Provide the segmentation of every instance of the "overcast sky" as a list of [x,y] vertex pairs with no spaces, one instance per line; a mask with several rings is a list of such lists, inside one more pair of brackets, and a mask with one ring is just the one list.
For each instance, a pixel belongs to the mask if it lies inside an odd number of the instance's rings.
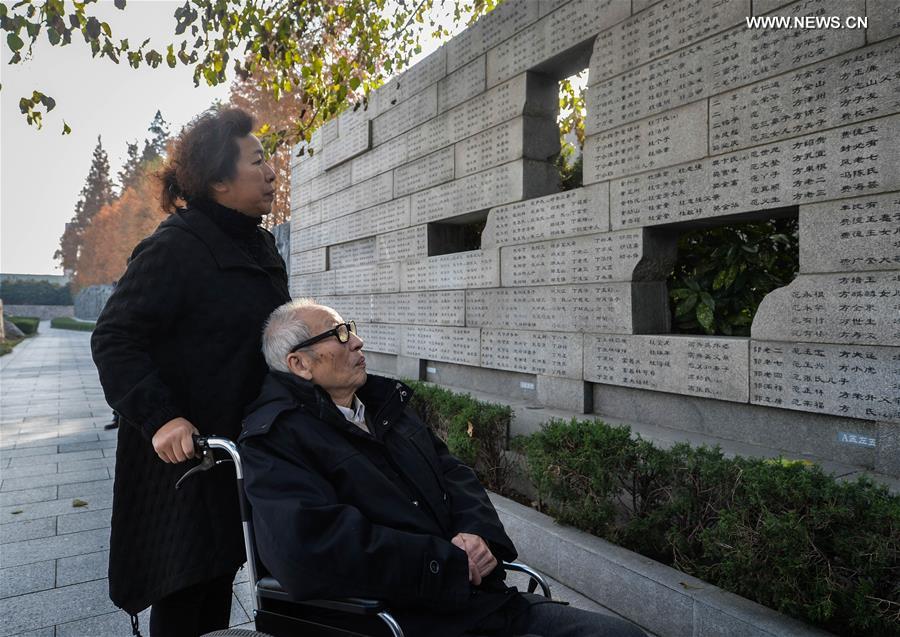
[[[114,179],[125,157],[126,141],[143,140],[148,134],[146,129],[158,108],[174,133],[217,99],[228,99],[228,87],[193,86],[191,67],[133,69],[124,62],[117,65],[106,59],[92,59],[88,48],[78,34],[67,47],[50,47],[43,32],[34,48],[33,58],[17,65],[7,65],[8,51],[4,43],[0,51],[2,118],[0,130],[0,273],[62,274],[53,257],[66,222],[70,220],[90,166],[93,149],[100,134],[110,160],[110,174]],[[164,53],[164,46],[173,40],[175,21],[172,14],[182,2],[166,0],[128,0],[125,11],[116,10],[111,0],[100,0],[99,5],[88,5],[88,10],[110,24],[115,40],[126,38],[137,44],[149,36],[156,49]],[[28,126],[18,107],[19,98],[37,90],[56,98],[57,108],[45,117],[43,129]],[[441,44],[425,35],[422,51],[412,62],[422,58]],[[63,118],[72,128],[72,134],[62,137]],[[439,20],[449,22],[450,7],[444,7]]]
[[[174,132],[218,98],[227,100],[227,86],[194,88],[191,68],[185,67],[132,70],[125,62],[116,65],[106,59],[91,59],[89,48],[80,39],[65,47],[51,47],[42,33],[32,59],[18,65],[7,65],[8,49],[3,45],[0,142],[0,271],[10,273],[61,274],[52,257],[65,223],[71,219],[75,204],[87,174],[98,135],[108,153],[113,178],[122,164],[128,140],[142,140],[148,135],[146,128],[159,108]],[[109,0],[102,0],[95,13],[111,25],[115,39],[127,37],[138,44],[149,36],[159,49],[169,42],[174,29],[173,13],[179,3],[166,0],[130,0],[125,11],[117,11]],[[28,126],[18,107],[19,98],[37,89],[56,98],[57,108],[48,115],[41,130]],[[73,128],[71,135],[61,136],[63,118]]]

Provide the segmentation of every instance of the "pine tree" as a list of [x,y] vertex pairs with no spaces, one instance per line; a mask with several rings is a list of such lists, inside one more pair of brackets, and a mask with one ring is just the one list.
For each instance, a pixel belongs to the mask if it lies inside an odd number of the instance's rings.
[[141,159],[142,163],[149,163],[165,156],[166,146],[169,139],[169,126],[158,109],[148,129],[151,134],[151,138],[145,141],[144,147]]
[[103,147],[101,137],[98,135],[98,142],[93,152],[92,164],[75,207],[75,213],[70,223],[68,223],[60,241],[60,247],[54,255],[66,270],[77,270],[78,255],[82,244],[81,237],[95,215],[106,205],[114,201],[114,196],[107,153]]
[[142,162],[137,141],[133,142],[127,142],[127,152],[126,159],[122,167],[117,176],[117,180],[119,184],[119,196],[122,196],[127,189],[135,186],[140,178]]

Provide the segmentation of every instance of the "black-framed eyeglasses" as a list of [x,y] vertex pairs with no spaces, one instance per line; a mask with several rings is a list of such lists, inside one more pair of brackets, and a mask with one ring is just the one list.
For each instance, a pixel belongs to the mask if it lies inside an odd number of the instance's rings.
[[351,321],[339,324],[330,330],[308,339],[298,344],[291,349],[289,353],[294,353],[301,349],[333,336],[337,338],[340,343],[348,343],[351,333],[356,335],[357,331],[355,321]]

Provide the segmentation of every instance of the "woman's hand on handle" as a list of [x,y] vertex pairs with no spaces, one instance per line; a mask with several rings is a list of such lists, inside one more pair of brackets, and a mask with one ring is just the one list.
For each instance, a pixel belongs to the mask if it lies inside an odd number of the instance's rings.
[[159,457],[166,463],[180,463],[195,457],[194,444],[192,436],[200,432],[184,417],[177,417],[164,424],[154,435],[152,439],[153,448]]

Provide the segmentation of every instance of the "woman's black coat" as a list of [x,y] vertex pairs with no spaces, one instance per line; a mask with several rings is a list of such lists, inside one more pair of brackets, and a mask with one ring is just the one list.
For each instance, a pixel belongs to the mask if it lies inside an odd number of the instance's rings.
[[289,300],[286,271],[271,234],[257,227],[248,228],[250,241],[241,243],[201,210],[190,208],[172,215],[135,248],[127,269],[100,316],[92,338],[93,356],[108,403],[124,418],[119,428],[110,547],[109,585],[112,602],[133,614],[174,591],[235,571],[245,561],[233,468],[226,464],[191,478],[176,492],[174,484],[196,461],[167,465],[155,454],[150,440],[159,427],[175,417],[185,417],[202,433],[238,437],[244,407],[257,395],[267,369],[260,348],[261,328],[273,309]]
[[290,374],[271,371],[256,402],[250,407],[239,442],[244,466],[245,488],[251,506],[260,561],[294,599],[365,597],[387,600],[407,636],[447,637],[460,635],[500,609],[521,609],[524,599],[503,584],[503,568],[496,569],[477,589],[469,585],[467,554],[450,543],[457,533],[466,532],[482,536],[498,560],[514,560],[516,551],[487,496],[472,470],[454,458],[408,406],[411,390],[401,383],[373,375],[357,393],[365,406],[371,436],[346,420],[321,388]]

